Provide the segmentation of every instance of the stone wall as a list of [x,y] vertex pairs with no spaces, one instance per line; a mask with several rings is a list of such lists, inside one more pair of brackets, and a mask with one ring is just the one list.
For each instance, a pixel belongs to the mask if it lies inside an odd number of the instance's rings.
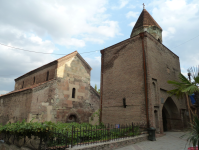
[[32,94],[31,89],[26,89],[28,90],[21,91],[14,93],[3,96],[0,97],[0,123],[2,123],[4,125],[9,122],[14,123],[12,122],[22,121],[24,118],[25,120],[29,117],[28,116],[30,110]]
[[[102,122],[106,124],[108,123],[113,124],[123,124],[135,122],[146,122],[145,102],[144,97],[144,73],[143,69],[142,46],[142,41],[139,35],[121,42],[106,49],[102,53],[102,65],[101,78],[102,76],[101,82],[101,86],[104,89],[101,89],[102,95]],[[123,107],[123,99],[127,100],[126,101],[126,108]]]
[[113,150],[117,149],[130,145],[134,144],[139,142],[146,141],[148,137],[148,134],[142,134],[144,135],[140,135],[135,137],[131,137],[126,139],[122,139],[114,141],[104,143],[94,144],[86,146],[80,146],[72,148],[68,148],[68,150]]
[[55,92],[57,85],[57,80],[54,79],[54,80],[49,81],[42,84],[32,89],[32,95],[31,106],[30,111],[28,115],[29,116],[27,121],[29,122],[30,121],[34,118],[33,122],[34,121],[35,122],[39,121],[40,122],[49,121],[56,122],[56,118],[53,116],[57,116],[53,113],[52,108],[53,110],[53,104],[56,103],[55,98],[56,97]]
[[[86,67],[84,63],[82,61],[79,56],[75,56],[68,59],[69,60],[63,62],[63,61],[59,62],[57,70],[57,76],[59,79],[59,81],[57,85],[56,93],[57,97],[56,99],[58,107],[56,110],[57,117],[57,121],[66,122],[70,122],[75,120],[77,122],[89,122],[89,118],[92,114],[92,113],[96,111],[96,107],[93,104],[93,99],[91,99],[90,86],[90,72],[91,68]],[[73,96],[73,90],[75,90],[74,98]],[[72,115],[73,119],[71,117]],[[98,100],[99,102],[99,97]]]
[[[131,137],[126,139],[119,139],[119,140],[102,143],[94,144],[90,145],[86,145],[78,146],[79,147],[74,146],[73,148],[66,148],[66,150],[113,150],[119,148],[120,148],[133,144],[144,141],[146,141],[148,137],[148,134],[144,134],[135,137]],[[19,142],[15,143],[15,145],[11,145],[4,143],[0,142],[0,150],[31,150],[38,149],[39,144],[39,140],[32,140],[26,139],[29,141],[24,144],[23,143],[23,139],[24,141],[23,137]]]
[[16,79],[15,80],[15,90],[18,90],[24,88],[30,87],[39,83],[45,82],[47,79],[47,72],[49,72],[48,79],[49,80],[54,79],[56,76],[56,71],[57,63],[55,60],[54,63],[51,63],[44,66],[38,68],[20,77]]
[[[90,86],[90,72],[88,72],[87,68],[83,65],[81,60],[77,56],[73,56],[68,59],[61,62],[61,64],[58,64],[58,68],[56,69],[57,73],[57,79],[44,83],[37,87],[33,88],[33,93],[31,106],[31,110],[28,121],[30,121],[33,117],[37,121],[44,122],[42,121],[65,122],[89,122],[89,118],[92,114],[94,112],[99,109],[99,97],[95,96],[91,93]],[[75,96],[73,98],[73,91]],[[75,88],[75,93],[73,90]]]

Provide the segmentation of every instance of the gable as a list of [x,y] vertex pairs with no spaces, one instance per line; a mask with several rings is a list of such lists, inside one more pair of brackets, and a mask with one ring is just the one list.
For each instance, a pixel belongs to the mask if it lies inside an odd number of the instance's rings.
[[69,77],[70,75],[71,74],[84,77],[89,78],[90,78],[90,74],[91,68],[79,54],[77,53],[78,54],[66,60],[64,60],[58,61],[57,73],[57,77],[63,78],[65,77]]

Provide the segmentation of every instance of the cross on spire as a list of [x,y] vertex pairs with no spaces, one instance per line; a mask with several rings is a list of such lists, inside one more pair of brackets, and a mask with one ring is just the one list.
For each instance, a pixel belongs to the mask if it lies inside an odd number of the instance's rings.
[[143,9],[145,9],[145,6],[143,2]]

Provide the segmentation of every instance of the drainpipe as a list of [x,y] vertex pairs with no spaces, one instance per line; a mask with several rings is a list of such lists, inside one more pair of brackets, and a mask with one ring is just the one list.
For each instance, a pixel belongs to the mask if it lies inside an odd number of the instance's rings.
[[149,121],[148,106],[148,93],[147,78],[147,73],[146,58],[144,46],[144,32],[143,32],[139,34],[141,39],[142,39],[142,43],[143,57],[143,63],[144,75],[144,79],[145,93],[145,98],[146,112],[147,127],[148,129],[149,127]]
[[100,51],[102,56],[101,57],[101,81],[100,94],[101,105],[100,106],[100,123],[102,123],[102,102],[103,88],[103,73],[104,59],[104,50],[102,50]]

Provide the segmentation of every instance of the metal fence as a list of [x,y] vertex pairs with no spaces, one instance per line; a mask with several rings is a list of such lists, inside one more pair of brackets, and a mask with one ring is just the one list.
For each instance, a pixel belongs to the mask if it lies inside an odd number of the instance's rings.
[[[76,128],[72,125],[72,129],[67,131],[61,130],[55,130],[52,132],[42,133],[38,135],[38,147],[34,149],[45,150],[65,150],[65,148],[71,148],[75,146],[89,145],[111,141],[115,141],[121,139],[123,139],[139,135],[146,132],[146,125],[144,124],[137,124],[133,123],[131,124],[122,125],[118,124],[114,125],[93,126],[88,126],[84,127]],[[17,136],[9,134],[5,134],[2,138],[6,143],[11,144],[15,144],[15,139],[17,139]],[[24,142],[28,142],[25,139],[24,137]]]

